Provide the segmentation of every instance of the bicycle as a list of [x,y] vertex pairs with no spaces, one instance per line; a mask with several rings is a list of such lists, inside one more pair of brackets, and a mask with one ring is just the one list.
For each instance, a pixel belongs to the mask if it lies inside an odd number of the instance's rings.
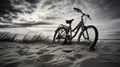
[[[76,7],[72,8],[77,12],[81,13],[82,15],[81,16],[81,20],[75,28],[73,30],[71,26],[72,22],[74,19],[68,20],[66,20],[66,23],[70,25],[68,26],[61,24],[59,26],[55,31],[54,38],[53,36],[53,41],[54,43],[58,43],[63,44],[69,42],[71,43],[72,39],[78,34],[79,30],[81,30],[77,40],[78,44],[82,43],[87,45],[90,49],[94,49],[95,46],[97,42],[98,38],[98,31],[96,27],[92,25],[85,26],[84,17],[87,17],[90,21],[91,19],[89,14],[87,14],[83,13],[79,8],[74,8]],[[74,32],[74,36],[73,34]]]

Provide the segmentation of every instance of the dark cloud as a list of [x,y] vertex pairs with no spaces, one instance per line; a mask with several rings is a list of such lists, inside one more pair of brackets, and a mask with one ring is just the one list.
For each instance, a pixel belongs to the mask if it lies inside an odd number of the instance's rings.
[[0,16],[3,16],[5,14],[9,14],[9,12],[20,12],[20,10],[14,9],[12,5],[11,6],[11,1],[9,0],[0,0]]
[[23,27],[21,28],[26,27],[30,27],[40,25],[51,25],[51,23],[47,22],[39,22],[31,21],[33,22],[23,23],[14,23],[11,25],[8,24],[4,25],[0,25],[0,28],[20,28]]
[[51,25],[51,23],[45,22],[40,22],[30,21],[32,22],[24,23],[14,23],[14,25],[19,25],[21,27],[28,27],[38,25]]
[[104,3],[105,6],[109,5],[108,6],[106,9],[108,9],[104,12],[107,13],[111,16],[111,19],[115,19],[120,18],[120,8],[119,10],[120,6],[120,0],[105,0]]
[[120,0],[86,0],[91,3],[92,3],[93,8],[95,5],[96,7],[102,9],[98,12],[102,13],[100,14],[103,15],[105,19],[105,17],[110,17],[110,19],[115,19],[120,18],[120,9],[119,11],[120,5]]
[[32,3],[37,3],[41,0],[26,0],[27,2]]
[[47,6],[51,5],[56,2],[53,0],[47,0],[45,1],[44,2],[42,6],[43,8]]
[[52,20],[50,19],[54,20],[60,17],[56,17],[50,16],[52,17],[49,16],[44,19]]
[[13,9],[15,5],[16,6],[22,6],[18,8],[15,8],[15,9],[19,10],[24,13],[24,12],[27,13],[31,13],[35,10],[33,9],[37,7],[36,4],[40,1],[38,0],[15,0],[11,1],[12,3],[11,4],[13,5]]
[[[19,13],[23,14],[21,13],[26,13],[31,14],[34,10],[34,8],[38,7],[36,6],[37,4],[40,0],[0,0],[0,22],[11,22],[12,19],[17,18],[17,14]],[[22,6],[20,7],[15,7],[17,6]]]

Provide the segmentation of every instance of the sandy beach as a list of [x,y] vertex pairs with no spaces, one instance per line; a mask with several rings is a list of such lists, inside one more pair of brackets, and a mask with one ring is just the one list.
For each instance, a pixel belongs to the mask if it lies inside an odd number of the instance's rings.
[[[0,0],[0,67],[120,67],[120,0]],[[62,39],[66,39],[70,41],[72,40],[72,44],[70,45],[65,45],[57,44],[53,43],[54,33],[56,32],[56,28],[57,30],[61,29],[61,33],[57,33],[60,34],[62,35],[59,35],[55,38],[59,40]],[[95,50],[91,50],[85,46],[85,42],[84,44],[76,44],[77,40],[81,42],[82,38],[81,35],[83,35],[83,38],[88,40],[88,41],[93,43],[93,44],[97,42],[95,46]],[[74,35],[78,30],[78,33],[75,38]],[[95,39],[94,43],[91,41]],[[94,35],[98,37],[94,38]],[[89,28],[90,30],[91,28],[90,33],[89,32]],[[72,38],[73,36],[74,38],[73,40]],[[59,25],[62,24],[64,25]]]
[[70,45],[63,45],[51,44],[49,45],[37,43],[25,43],[7,42],[0,42],[0,67],[120,67],[120,48],[119,44],[112,44],[102,43],[98,43],[96,47],[96,51],[89,51],[85,46],[81,44],[81,45],[74,44]]

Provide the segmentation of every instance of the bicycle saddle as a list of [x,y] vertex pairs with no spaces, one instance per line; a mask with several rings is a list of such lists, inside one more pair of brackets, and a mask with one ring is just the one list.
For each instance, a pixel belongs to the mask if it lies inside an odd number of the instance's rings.
[[68,24],[71,24],[74,19],[70,19],[72,20],[66,20],[67,25]]

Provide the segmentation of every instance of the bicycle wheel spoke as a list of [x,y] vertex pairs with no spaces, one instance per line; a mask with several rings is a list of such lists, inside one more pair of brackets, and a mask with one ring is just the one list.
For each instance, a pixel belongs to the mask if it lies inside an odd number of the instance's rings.
[[66,35],[66,31],[65,28],[59,28],[55,34],[54,37],[54,42],[59,43],[57,44],[62,44],[65,40]]
[[62,32],[61,35],[64,35],[65,33],[66,32]]
[[93,26],[89,26],[84,30],[83,30],[79,36],[78,41],[79,42],[83,42],[83,44],[89,47],[92,47],[90,46],[94,47],[98,38],[98,34],[97,29]]

